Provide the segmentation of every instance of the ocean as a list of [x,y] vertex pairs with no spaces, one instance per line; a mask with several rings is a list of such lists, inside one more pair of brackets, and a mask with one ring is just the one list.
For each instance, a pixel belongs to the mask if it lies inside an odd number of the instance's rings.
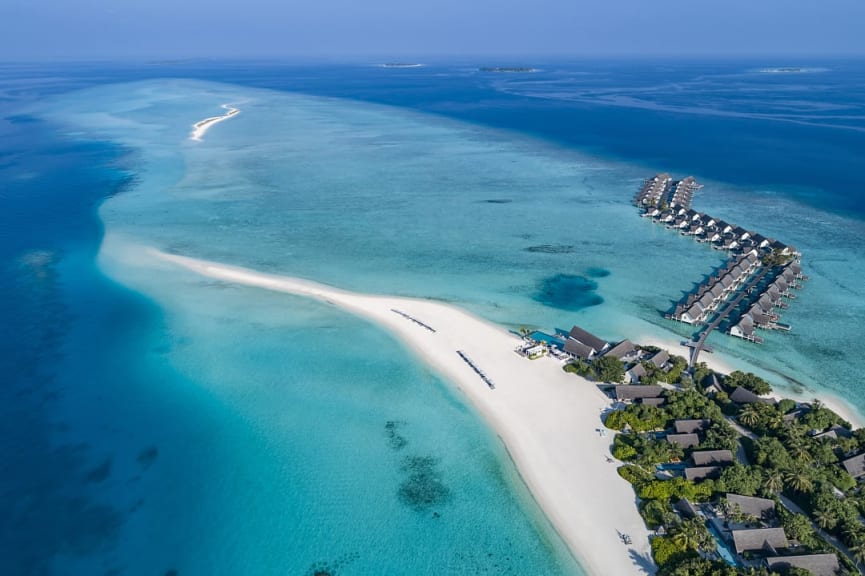
[[[352,290],[443,299],[506,327],[567,328],[577,323],[608,339],[687,338],[689,330],[662,318],[673,302],[722,261],[722,254],[638,218],[629,202],[643,178],[659,171],[694,175],[705,184],[694,207],[798,247],[810,280],[782,316],[791,333],[769,333],[760,347],[716,333],[709,339],[726,362],[766,375],[784,393],[838,396],[858,410],[865,408],[865,345],[862,340],[865,209],[865,62],[804,62],[799,73],[764,72],[785,62],[547,62],[531,74],[480,73],[486,62],[432,63],[420,68],[382,68],[371,63],[175,62],[134,65],[5,65],[0,76],[5,116],[0,124],[0,290],[3,294],[3,451],[8,471],[1,479],[3,574],[583,574],[527,492],[502,445],[462,397],[384,331],[316,302],[208,281],[175,271],[145,270],[100,257],[100,247],[130,243],[323,282]],[[211,127],[200,143],[187,139],[193,122],[223,113],[222,104],[234,104],[241,114]]]

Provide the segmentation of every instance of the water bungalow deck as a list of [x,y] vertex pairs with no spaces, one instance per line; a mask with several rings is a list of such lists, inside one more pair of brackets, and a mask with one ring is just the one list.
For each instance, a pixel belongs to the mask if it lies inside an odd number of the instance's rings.
[[[646,217],[670,230],[678,230],[681,235],[693,237],[698,243],[708,243],[715,249],[727,251],[731,256],[725,264],[677,303],[673,311],[664,316],[669,319],[705,327],[695,335],[695,341],[691,343],[691,365],[695,362],[700,352],[706,348],[704,339],[724,322],[731,319],[727,333],[759,344],[764,340],[755,334],[755,328],[788,331],[793,327],[779,322],[780,316],[773,310],[789,308],[788,301],[796,298],[791,289],[801,289],[801,281],[808,279],[802,273],[799,253],[792,247],[754,232],[694,210],[690,208],[693,195],[702,187],[692,176],[676,181],[666,172],[646,180],[632,201],[642,210],[641,217]],[[783,265],[774,265],[779,257],[789,260]],[[747,304],[747,310],[738,310],[744,300]]]

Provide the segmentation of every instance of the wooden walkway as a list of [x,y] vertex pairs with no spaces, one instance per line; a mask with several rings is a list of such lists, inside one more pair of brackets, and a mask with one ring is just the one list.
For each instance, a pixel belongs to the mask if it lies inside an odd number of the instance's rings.
[[726,307],[717,314],[711,323],[695,335],[695,341],[687,344],[691,349],[689,367],[693,367],[696,363],[700,353],[704,348],[711,352],[711,350],[705,343],[710,333],[716,329],[738,306],[741,302],[750,292],[770,271],[771,267],[765,265],[758,275],[754,277]]

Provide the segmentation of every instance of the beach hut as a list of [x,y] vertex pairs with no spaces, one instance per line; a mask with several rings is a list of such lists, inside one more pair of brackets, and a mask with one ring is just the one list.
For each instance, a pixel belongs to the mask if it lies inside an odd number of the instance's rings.
[[732,533],[733,541],[736,552],[740,554],[747,551],[760,551],[764,550],[775,555],[777,549],[789,548],[789,542],[782,528],[761,528],[759,529],[750,529],[734,530]]
[[688,433],[684,434],[668,434],[666,437],[667,443],[674,444],[686,449],[695,447],[699,445],[699,437],[693,433]]
[[622,401],[633,400],[644,398],[658,398],[662,396],[665,389],[663,387],[655,385],[618,385],[614,387],[615,398]]
[[603,356],[609,356],[620,360],[632,356],[636,351],[635,345],[630,340],[626,339],[607,351]]
[[632,384],[638,383],[642,377],[646,375],[646,371],[642,364],[637,363],[627,371],[626,375],[628,376],[629,380]]
[[605,352],[609,347],[609,343],[588,332],[577,326],[573,326],[568,336],[564,351],[574,356],[587,359]]
[[847,459],[841,462],[844,468],[853,478],[859,478],[865,475],[865,453]]
[[755,517],[759,519],[767,519],[773,517],[775,513],[775,501],[770,499],[761,498],[729,493],[725,497],[730,510],[736,510],[742,514]]
[[770,398],[764,398],[759,396],[743,387],[735,387],[730,396],[731,401],[737,404],[768,403],[773,404],[774,400]]
[[677,434],[681,434],[698,433],[707,430],[711,424],[711,420],[705,419],[681,419],[674,421],[674,428]]
[[734,456],[730,450],[707,450],[703,451],[696,451],[690,454],[695,466],[699,467],[703,466],[720,465],[732,464],[734,461]]
[[774,572],[786,573],[789,568],[798,568],[806,571],[815,576],[836,576],[840,570],[839,562],[837,556],[831,553],[824,554],[802,555],[766,558],[766,564],[768,569]]
[[684,470],[684,476],[686,480],[693,481],[698,481],[706,479],[711,479],[718,478],[722,470],[721,466],[702,466],[698,467],[689,467]]
[[652,357],[649,361],[658,368],[663,368],[669,360],[669,353],[665,350],[661,350]]

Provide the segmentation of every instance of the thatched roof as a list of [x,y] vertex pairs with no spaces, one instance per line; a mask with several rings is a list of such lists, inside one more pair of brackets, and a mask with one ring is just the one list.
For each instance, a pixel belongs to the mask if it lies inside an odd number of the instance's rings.
[[692,467],[684,469],[684,475],[687,480],[693,481],[702,480],[708,478],[716,478],[720,475],[722,468],[719,466],[702,466],[698,467]]
[[843,460],[842,464],[847,472],[854,478],[858,478],[861,476],[865,475],[865,453]]
[[680,434],[701,432],[708,429],[711,424],[711,420],[705,419],[683,419],[674,421],[675,432]]
[[773,550],[789,547],[789,543],[783,529],[781,528],[761,528],[759,529],[752,529],[734,530],[732,533],[734,546],[737,553],[741,553],[745,551],[757,551],[766,549]]
[[836,576],[840,568],[837,556],[831,553],[826,554],[819,554],[781,557],[767,558],[767,565],[770,570],[777,571],[792,567],[800,568],[808,571],[815,576]]
[[563,348],[565,352],[579,358],[588,359],[598,351],[574,339],[568,338]]
[[743,387],[737,386],[729,396],[730,400],[738,404],[749,404],[761,402],[762,403],[774,403],[775,401],[770,398],[764,398],[759,396],[753,392]]
[[774,513],[775,509],[775,504],[774,500],[728,493],[726,499],[731,509],[737,509],[743,514],[752,516],[763,519],[764,515]]
[[601,352],[608,346],[607,342],[588,332],[577,326],[573,326],[569,334],[569,337],[593,349],[597,352]]
[[676,444],[684,448],[691,448],[699,445],[699,437],[693,433],[686,433],[684,434],[668,434],[666,437],[667,441],[672,444]]
[[636,349],[635,345],[630,340],[626,339],[607,351],[603,356],[611,356],[620,360],[624,357],[634,352]]
[[650,386],[646,385],[618,385],[614,387],[615,389],[615,395],[618,400],[628,400],[640,398],[656,398],[661,397],[664,391],[663,387],[655,385]]
[[732,464],[734,461],[734,456],[730,450],[706,450],[704,451],[696,451],[691,454],[693,461],[696,466],[702,466],[722,464]]
[[666,364],[669,359],[669,353],[665,350],[661,350],[650,359],[649,361],[657,367],[660,368],[665,364]]

